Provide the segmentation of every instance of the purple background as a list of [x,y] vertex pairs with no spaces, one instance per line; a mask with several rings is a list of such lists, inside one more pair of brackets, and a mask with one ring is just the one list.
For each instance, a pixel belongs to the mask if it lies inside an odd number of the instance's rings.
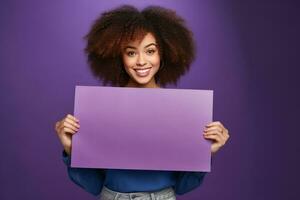
[[[165,1],[153,0],[150,2],[174,9],[186,19],[196,38],[198,49],[197,58],[188,74],[181,79],[178,88],[204,89],[214,90],[214,120],[220,120],[229,129],[231,137],[225,148],[221,150],[213,159],[212,173],[208,175],[202,186],[178,199],[183,200],[205,199],[209,200],[222,199],[242,200],[263,199],[297,199],[299,194],[298,183],[300,163],[298,153],[299,149],[299,82],[299,38],[300,33],[298,8],[300,3],[290,3],[295,1],[239,1],[235,0],[219,1]],[[54,123],[73,111],[74,85],[99,85],[98,81],[92,77],[83,54],[84,42],[82,38],[87,32],[93,20],[103,11],[127,2],[142,7],[146,4],[139,1],[74,1],[2,0],[0,4],[0,52],[1,130],[0,199],[6,200],[25,199],[87,199],[95,199],[70,181],[61,158],[62,147],[54,131]]]

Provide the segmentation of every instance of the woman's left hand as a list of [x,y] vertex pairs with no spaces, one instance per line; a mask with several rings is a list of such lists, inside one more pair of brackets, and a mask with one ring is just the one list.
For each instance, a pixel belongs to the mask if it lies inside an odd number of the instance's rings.
[[227,129],[223,126],[221,122],[217,121],[216,122],[212,122],[206,125],[205,128],[204,132],[203,134],[205,139],[207,139],[212,140],[211,151],[212,154],[216,153],[227,141],[229,137],[229,134]]

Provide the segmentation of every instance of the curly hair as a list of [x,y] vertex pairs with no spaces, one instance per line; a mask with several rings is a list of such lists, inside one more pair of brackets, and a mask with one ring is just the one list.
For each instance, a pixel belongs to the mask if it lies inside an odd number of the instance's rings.
[[114,86],[125,86],[129,80],[129,76],[124,70],[122,58],[122,50],[130,41],[141,40],[149,32],[153,34],[158,45],[159,54],[161,59],[161,65],[159,70],[155,76],[155,81],[162,86],[170,83],[176,84],[179,78],[188,71],[191,63],[194,59],[195,55],[195,48],[192,33],[186,26],[184,19],[177,15],[175,11],[157,6],[150,6],[140,11],[136,8],[128,5],[124,5],[115,9],[102,13],[100,17],[96,19],[89,32],[84,38],[88,41],[84,50],[87,55],[88,61],[94,76],[102,80],[104,85],[110,84]]

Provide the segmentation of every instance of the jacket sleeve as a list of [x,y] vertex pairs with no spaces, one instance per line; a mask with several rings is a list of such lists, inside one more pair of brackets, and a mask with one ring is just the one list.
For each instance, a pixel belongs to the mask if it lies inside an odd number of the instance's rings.
[[206,172],[178,172],[177,175],[177,180],[175,185],[174,188],[176,194],[181,195],[191,191],[199,186],[200,186],[203,181],[206,174]]
[[[192,172],[179,171],[176,175],[176,183],[174,187],[175,193],[179,195],[181,195],[191,191],[201,185],[207,172]],[[211,167],[213,164],[213,157],[211,157]]]
[[88,192],[96,196],[99,195],[102,189],[105,177],[105,171],[100,169],[80,168],[73,168],[70,166],[71,160],[70,161],[70,156],[67,155],[65,151],[62,152],[63,160],[67,167],[68,174],[70,179],[79,186]]

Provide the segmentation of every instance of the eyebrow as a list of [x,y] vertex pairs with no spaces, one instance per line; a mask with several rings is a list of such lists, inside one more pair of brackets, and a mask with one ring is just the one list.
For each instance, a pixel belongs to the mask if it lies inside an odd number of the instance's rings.
[[[147,45],[143,48],[146,48],[152,45],[158,46],[157,45],[156,43],[151,43]],[[125,49],[129,48],[136,49],[138,49],[136,47],[132,46],[126,46]]]

